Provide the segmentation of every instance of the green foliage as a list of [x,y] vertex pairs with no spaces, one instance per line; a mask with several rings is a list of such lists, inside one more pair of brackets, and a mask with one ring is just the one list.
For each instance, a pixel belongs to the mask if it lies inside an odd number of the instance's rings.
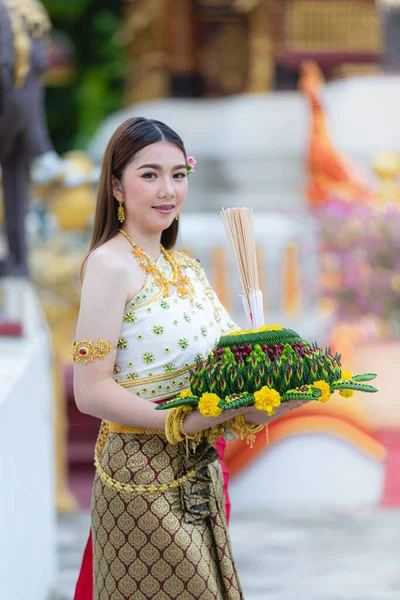
[[72,76],[60,87],[48,87],[46,94],[46,108],[49,130],[57,151],[61,153],[74,148],[84,148],[99,125],[107,115],[121,107],[123,92],[124,79],[128,64],[124,48],[116,43],[116,35],[122,27],[122,0],[44,0],[44,4],[49,13],[55,34],[60,32],[66,35],[72,43],[74,50],[74,68]]
[[[315,345],[311,345],[304,341],[288,343],[281,343],[281,347],[262,345],[257,343],[253,346],[247,335],[243,335],[241,340],[242,344],[238,345],[234,344],[230,347],[218,346],[207,358],[204,363],[195,366],[191,373],[190,383],[192,392],[199,396],[206,391],[215,393],[222,398],[234,394],[246,392],[251,394],[265,386],[275,389],[282,395],[286,392],[305,385],[309,385],[318,380],[326,381],[330,384],[339,379],[341,375],[341,366],[338,360],[338,356],[333,356],[328,349],[324,352]],[[278,332],[282,336],[284,332]]]
[[367,373],[363,374],[353,374],[352,379],[353,381],[360,382],[368,381],[372,380],[376,378],[376,374],[370,373]]
[[354,381],[345,380],[347,381],[342,381],[334,382],[331,386],[331,391],[340,390],[350,390],[367,392],[372,393],[377,392],[376,388],[372,386]]
[[52,19],[58,19],[69,20],[74,23],[87,9],[92,4],[91,0],[42,0]]

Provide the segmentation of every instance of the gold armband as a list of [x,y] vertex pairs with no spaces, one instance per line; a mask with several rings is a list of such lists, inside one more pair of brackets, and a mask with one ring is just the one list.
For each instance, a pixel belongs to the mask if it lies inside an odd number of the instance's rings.
[[85,365],[89,362],[93,362],[96,358],[103,360],[112,350],[117,348],[117,345],[112,345],[100,339],[99,338],[98,342],[88,341],[85,337],[81,342],[74,341],[71,348],[72,357],[74,362],[81,362]]

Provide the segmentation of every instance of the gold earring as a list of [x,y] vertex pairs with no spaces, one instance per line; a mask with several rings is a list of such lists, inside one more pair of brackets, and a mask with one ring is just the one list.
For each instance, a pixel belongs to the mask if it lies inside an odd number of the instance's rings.
[[178,221],[180,216],[180,212],[178,212],[175,218],[175,220],[177,220]]
[[118,218],[119,222],[123,223],[125,219],[125,213],[122,200],[118,200],[119,204],[118,211]]

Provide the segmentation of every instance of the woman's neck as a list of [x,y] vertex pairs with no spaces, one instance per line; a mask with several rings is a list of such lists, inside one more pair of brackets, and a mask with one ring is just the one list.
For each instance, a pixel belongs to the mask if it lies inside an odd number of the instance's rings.
[[161,233],[157,233],[153,234],[146,233],[139,230],[132,225],[128,223],[124,223],[121,227],[130,237],[133,241],[137,245],[155,262],[159,258],[160,254]]

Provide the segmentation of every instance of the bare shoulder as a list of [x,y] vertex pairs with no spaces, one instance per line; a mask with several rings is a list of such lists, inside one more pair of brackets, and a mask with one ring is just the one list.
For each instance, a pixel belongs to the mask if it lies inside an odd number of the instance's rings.
[[126,261],[126,257],[119,247],[111,239],[91,252],[88,258],[86,267],[85,276],[89,270],[94,271],[98,273],[102,272],[109,275],[116,274],[122,274],[127,268]]
[[137,262],[133,257],[132,254],[121,241],[118,237],[115,237],[95,249],[89,256],[86,266],[84,277],[84,285],[88,279],[99,291],[103,288],[107,288],[107,294],[114,293],[123,298],[126,303],[132,296],[140,290],[144,282],[144,274],[139,268]]
[[88,289],[95,293],[99,294],[106,293],[108,297],[110,293],[117,295],[122,299],[127,296],[128,292],[126,283],[128,268],[126,258],[119,248],[110,240],[97,248],[91,252],[86,262],[83,281],[83,289]]

